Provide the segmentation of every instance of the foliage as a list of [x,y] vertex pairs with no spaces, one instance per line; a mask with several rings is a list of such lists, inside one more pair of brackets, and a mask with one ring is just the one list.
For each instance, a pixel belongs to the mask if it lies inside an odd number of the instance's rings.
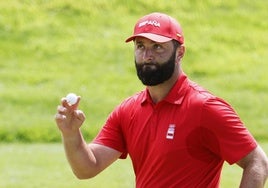
[[81,109],[87,114],[87,120],[83,128],[84,135],[89,141],[96,134],[115,105],[119,104],[121,100],[144,88],[136,77],[133,62],[133,50],[132,44],[125,44],[124,40],[131,34],[134,23],[140,16],[154,11],[165,12],[177,18],[183,27],[186,40],[186,52],[183,62],[183,67],[189,77],[232,104],[254,136],[259,140],[267,140],[267,110],[268,98],[266,92],[268,88],[267,82],[268,78],[267,72],[268,66],[266,62],[268,58],[267,49],[268,44],[267,35],[268,23],[266,22],[268,2],[264,0],[255,1],[243,0],[224,1],[220,0],[188,1],[173,1],[169,2],[158,0],[137,1],[105,0],[82,1],[66,0],[62,1],[42,0],[0,1],[0,98],[1,111],[0,116],[0,141],[11,142],[56,142],[60,140],[60,134],[54,122],[54,114],[61,98],[70,92],[74,92],[82,96]]

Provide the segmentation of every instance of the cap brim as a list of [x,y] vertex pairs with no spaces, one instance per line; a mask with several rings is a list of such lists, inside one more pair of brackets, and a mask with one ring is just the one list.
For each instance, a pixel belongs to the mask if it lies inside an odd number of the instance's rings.
[[159,35],[151,33],[139,33],[141,34],[133,35],[125,40],[125,42],[129,42],[133,40],[137,37],[144,37],[153,41],[161,43],[167,42],[172,40],[172,38],[170,38]]

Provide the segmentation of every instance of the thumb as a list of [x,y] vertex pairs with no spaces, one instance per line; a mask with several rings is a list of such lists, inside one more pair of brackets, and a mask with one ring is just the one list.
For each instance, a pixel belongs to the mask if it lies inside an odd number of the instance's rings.
[[80,110],[76,110],[75,109],[74,114],[77,118],[79,121],[84,122],[85,118],[86,118],[84,113],[82,113],[84,112]]

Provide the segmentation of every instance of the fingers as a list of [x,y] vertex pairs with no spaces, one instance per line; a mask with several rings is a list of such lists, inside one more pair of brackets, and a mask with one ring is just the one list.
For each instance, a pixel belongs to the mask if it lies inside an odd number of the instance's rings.
[[[69,105],[66,99],[67,98],[62,98],[61,101],[61,106],[60,104],[57,108],[57,112],[59,115],[58,117],[57,115],[58,118],[66,116],[65,117],[70,115],[74,113],[73,112],[77,109],[80,99],[80,97],[76,104],[72,105]],[[65,115],[63,116],[59,116],[61,115]]]
[[55,115],[55,120],[58,125],[62,123],[66,118],[66,116],[58,113]]
[[72,105],[68,104],[66,97],[63,97],[61,100],[61,102],[62,106],[63,106],[69,109],[73,109],[73,110],[78,108],[81,98],[81,96],[77,96],[77,100],[75,104]]
[[75,104],[71,105],[69,105],[65,97],[61,99],[61,103],[57,108],[57,112],[55,116],[55,120],[59,128],[64,131],[64,130],[69,129],[75,128],[75,129],[80,127],[83,123],[85,119],[85,115],[82,111],[77,109],[81,98],[79,95]]
[[[66,120],[66,108],[62,107],[63,106],[58,106],[58,112],[55,116],[55,120],[58,122],[62,122],[62,121]],[[73,116],[74,115],[76,119],[82,122],[85,120],[85,113],[84,115],[83,111],[79,110],[74,110]]]
[[66,113],[67,109],[66,107],[62,106],[58,106],[57,109],[58,113],[62,114]]
[[66,119],[66,113],[67,109],[66,108],[62,106],[58,106],[57,108],[57,112],[55,116],[55,119],[57,123],[60,123]]
[[85,119],[85,114],[80,110],[75,110],[74,112],[76,113],[74,113],[78,120],[82,121],[82,123]]

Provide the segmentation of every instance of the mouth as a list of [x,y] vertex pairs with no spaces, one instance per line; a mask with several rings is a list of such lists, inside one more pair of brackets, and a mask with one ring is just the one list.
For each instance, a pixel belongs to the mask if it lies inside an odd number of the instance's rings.
[[143,64],[142,69],[146,71],[147,70],[156,70],[157,68],[157,66],[155,64],[151,63],[145,63],[147,64]]

